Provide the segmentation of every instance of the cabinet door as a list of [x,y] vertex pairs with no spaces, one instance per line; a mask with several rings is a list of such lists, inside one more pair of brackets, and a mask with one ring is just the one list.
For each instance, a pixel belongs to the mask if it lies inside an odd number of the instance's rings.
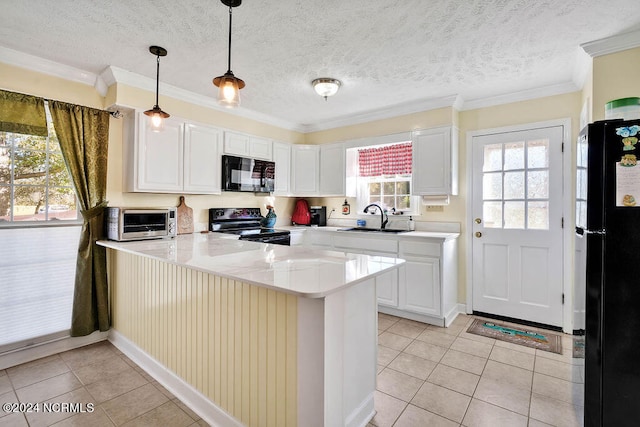
[[398,270],[393,270],[384,273],[376,277],[376,287],[378,304],[398,308]]
[[250,136],[231,132],[224,132],[224,153],[226,154],[244,157],[250,157]]
[[399,277],[399,309],[427,315],[437,316],[441,315],[440,279],[440,273],[439,258],[400,256],[406,261],[403,267],[400,268]]
[[457,194],[458,190],[457,177],[458,173],[457,158],[457,131],[453,133],[451,127],[447,127],[413,132],[412,194],[419,195],[442,195]]
[[291,153],[291,148],[290,144],[275,142],[273,144],[273,160],[275,163],[275,178],[274,195],[279,196],[285,196],[290,194],[290,175]]
[[185,128],[184,153],[184,192],[203,194],[217,194],[221,193],[221,169],[220,146],[222,132],[218,129],[201,125],[187,124]]
[[[377,300],[378,304],[395,308],[398,308],[399,303],[398,294],[398,270],[394,269],[383,273],[375,277]],[[388,253],[372,251],[363,251],[364,254],[373,256],[396,257],[397,253]]]
[[291,187],[293,195],[298,196],[305,196],[318,195],[319,189],[319,146],[309,145],[296,145],[295,143],[292,147],[292,169],[293,173],[291,179]]
[[344,144],[331,144],[320,146],[320,171],[319,175],[320,181],[320,196],[345,196],[345,180],[346,176],[345,167],[345,149]]
[[160,132],[151,131],[149,119],[143,113],[139,113],[138,118],[137,159],[137,169],[135,173],[137,181],[134,191],[165,192],[181,192],[183,188],[183,124],[180,120],[165,119],[164,131]]
[[272,160],[273,156],[272,151],[272,141],[267,139],[255,137],[250,137],[249,146],[249,157],[259,159],[268,160]]

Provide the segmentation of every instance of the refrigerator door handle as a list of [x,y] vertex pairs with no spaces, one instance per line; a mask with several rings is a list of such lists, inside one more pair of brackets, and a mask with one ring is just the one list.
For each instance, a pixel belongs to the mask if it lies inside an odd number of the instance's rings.
[[606,234],[606,230],[605,229],[599,230],[588,230],[584,229],[583,232],[585,234],[590,235],[588,234],[595,235],[604,235]]

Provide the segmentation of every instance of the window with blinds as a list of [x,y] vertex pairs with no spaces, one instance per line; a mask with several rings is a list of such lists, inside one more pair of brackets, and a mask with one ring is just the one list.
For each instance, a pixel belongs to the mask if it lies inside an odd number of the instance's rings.
[[77,205],[74,189],[47,111],[47,135],[36,135],[0,130],[0,243],[0,341],[0,353],[69,335],[77,253],[81,226],[78,220]]

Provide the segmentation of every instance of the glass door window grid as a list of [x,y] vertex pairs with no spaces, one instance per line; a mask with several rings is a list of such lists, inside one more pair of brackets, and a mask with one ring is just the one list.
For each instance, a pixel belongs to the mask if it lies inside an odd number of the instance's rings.
[[484,227],[490,228],[546,230],[549,228],[549,139],[520,141],[487,145],[484,149],[483,178],[483,213]]

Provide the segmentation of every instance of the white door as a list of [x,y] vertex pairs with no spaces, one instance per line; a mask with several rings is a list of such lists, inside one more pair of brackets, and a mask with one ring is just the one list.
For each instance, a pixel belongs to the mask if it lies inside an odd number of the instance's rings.
[[472,196],[473,234],[472,257],[472,303],[474,311],[488,313],[557,326],[562,326],[563,281],[562,191],[563,187],[562,163],[563,126],[522,131],[473,136]]

